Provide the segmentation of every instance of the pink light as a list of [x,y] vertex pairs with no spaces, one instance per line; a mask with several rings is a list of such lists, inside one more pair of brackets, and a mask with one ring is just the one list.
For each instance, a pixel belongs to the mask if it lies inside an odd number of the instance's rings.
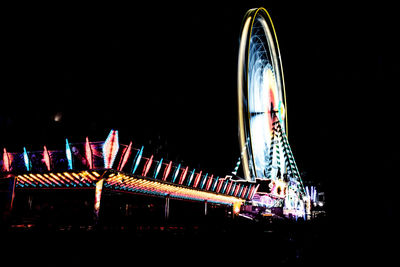
[[9,155],[6,150],[6,148],[4,148],[3,151],[3,166],[5,171],[8,172],[10,171],[10,162]]
[[103,147],[104,167],[110,169],[108,168],[112,168],[113,163],[118,152],[119,147],[118,136],[118,131],[116,130],[111,130],[109,135],[106,140],[103,146]]
[[258,185],[254,187],[254,185],[249,195],[249,198],[247,199],[253,199],[254,196],[257,191],[260,184],[258,184]]
[[227,193],[225,194],[229,194],[231,188],[233,183],[233,181],[231,181],[228,185],[228,186],[225,192]]
[[43,159],[46,165],[48,171],[50,171],[51,167],[51,165],[49,153],[46,147],[47,146],[44,146]]
[[148,160],[145,165],[142,175],[143,176],[145,176],[146,177],[149,170],[153,161],[153,154]]
[[188,171],[188,167],[186,167],[184,171],[182,173],[180,177],[179,184],[182,184],[185,179],[186,176]]
[[123,153],[123,157],[121,157],[121,159],[119,163],[118,170],[121,171],[125,165],[131,153],[132,142],[131,141],[128,147],[124,149]]
[[167,166],[164,171],[162,180],[165,181],[167,178],[170,172],[172,165],[172,161],[170,161],[170,162]]
[[197,187],[198,183],[199,183],[202,172],[201,170],[197,175],[195,179],[193,187]]
[[86,137],[85,149],[86,161],[87,159],[89,169],[92,169],[93,167],[93,154],[88,137]]
[[234,192],[234,196],[237,196],[238,192],[239,192],[240,186],[239,184],[236,184],[236,188]]
[[206,189],[208,191],[211,185],[211,182],[213,178],[213,173],[209,178],[207,182]]
[[222,187],[224,180],[222,179],[221,178],[218,182],[217,188],[216,192],[219,193]]
[[240,197],[243,198],[245,197],[243,196],[245,196],[248,189],[248,186],[244,187],[244,188]]

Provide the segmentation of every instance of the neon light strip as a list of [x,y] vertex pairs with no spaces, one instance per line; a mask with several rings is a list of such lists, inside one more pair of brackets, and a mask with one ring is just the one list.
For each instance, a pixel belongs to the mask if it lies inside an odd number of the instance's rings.
[[68,140],[67,138],[66,140],[66,156],[68,163],[68,168],[69,170],[73,169],[72,158],[72,154]]
[[103,146],[103,148],[104,168],[108,169],[112,168],[113,163],[118,152],[119,148],[118,135],[118,131],[116,130],[111,130]]
[[163,160],[163,159],[162,157],[158,164],[153,176],[154,179],[156,179],[159,172],[161,168]]
[[228,186],[226,190],[226,194],[230,194],[230,190],[232,186],[233,182],[234,181],[231,181]]
[[178,164],[177,168],[176,168],[174,173],[173,176],[172,182],[175,183],[175,181],[180,170],[181,164]]
[[164,171],[162,180],[165,181],[166,181],[167,178],[170,172],[172,166],[172,162],[171,160],[167,166]]
[[149,170],[153,161],[153,155],[151,155],[151,156],[147,161],[144,168],[143,173],[142,171],[142,176],[145,176],[146,177]]
[[209,178],[206,185],[206,190],[209,191],[213,177],[213,173]]
[[235,191],[234,196],[240,195],[242,190],[243,190],[244,185],[238,185]]
[[195,170],[196,169],[193,169],[190,176],[188,180],[188,184],[186,185],[190,186],[190,184],[194,176]]
[[258,189],[260,185],[259,183],[258,185],[252,188],[252,191],[249,197],[249,199],[253,199],[254,196]]
[[23,151],[24,151],[23,154],[25,166],[27,171],[30,171],[31,168],[29,167],[31,166],[27,151],[26,152],[26,148],[24,146]]
[[214,182],[212,187],[212,191],[215,191],[216,187],[218,183],[219,177],[217,176]]
[[202,173],[202,171],[200,171],[197,175],[195,179],[193,187],[197,188],[195,187],[197,187],[200,180],[201,175]]
[[249,187],[250,186],[245,186],[241,195],[240,196],[241,198],[245,198],[245,196]]
[[171,184],[164,184],[157,181],[153,181],[145,179],[138,179],[131,177],[127,176],[121,173],[119,174],[107,179],[105,183],[105,187],[112,188],[118,190],[125,190],[133,192],[142,193],[165,196],[166,195],[170,195],[171,197],[195,200],[202,201],[206,200],[210,202],[220,203],[227,204],[231,205],[238,202],[239,203],[244,202],[241,199],[234,197],[196,190],[195,189],[180,187],[177,191],[177,187]]
[[206,173],[203,177],[200,188],[203,189],[208,176],[208,173]]
[[218,182],[218,184],[216,192],[219,193],[221,189],[224,182],[223,178],[222,180],[221,178]]
[[89,169],[92,169],[93,167],[93,154],[88,137],[86,137],[85,150],[85,154]]
[[131,141],[128,147],[124,149],[123,154],[123,156],[122,156],[117,169],[119,171],[121,171],[125,165],[127,161],[130,156],[131,152],[132,143]]
[[249,194],[252,189],[253,186],[254,188],[254,185],[249,185],[248,190],[247,188],[247,192],[244,198],[247,199],[249,199]]
[[186,177],[188,171],[188,167],[186,167],[182,173],[179,180],[179,184],[183,184],[184,181]]
[[50,156],[46,146],[44,146],[43,157],[43,159],[46,165],[48,171],[52,170],[51,169],[51,167]]
[[95,193],[95,202],[94,206],[95,214],[97,218],[99,217],[99,213],[101,200],[102,190],[103,189],[104,179],[100,179],[96,184]]
[[229,182],[228,178],[224,183],[222,191],[222,193],[225,193],[227,186]]
[[138,151],[136,155],[133,163],[134,165],[133,164],[132,174],[134,174],[139,164],[142,157],[143,151],[143,147],[144,149],[143,145],[139,151]]
[[3,151],[3,162],[4,170],[7,172],[11,171],[10,170],[10,161],[9,156],[6,150],[6,148],[4,148]]

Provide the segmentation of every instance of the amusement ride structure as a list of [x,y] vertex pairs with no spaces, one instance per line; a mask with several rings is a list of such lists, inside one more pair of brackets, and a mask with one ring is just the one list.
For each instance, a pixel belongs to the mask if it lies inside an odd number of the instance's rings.
[[[242,211],[251,211],[253,207],[262,207],[272,213],[277,212],[287,217],[305,217],[309,209],[311,199],[309,190],[304,187],[287,138],[287,125],[285,87],[278,42],[270,16],[264,8],[250,9],[244,17],[240,39],[238,62],[238,124],[241,155],[232,175],[220,177],[152,155],[146,155],[145,147],[135,148],[131,141],[128,145],[119,143],[118,131],[112,129],[105,141],[91,142],[87,136],[83,143],[70,143],[66,138],[63,150],[49,150],[45,145],[41,151],[28,151],[25,147],[16,153],[9,153],[5,147],[2,152],[0,167],[1,182],[8,185],[8,202],[11,209],[19,193],[34,190],[63,190],[68,191],[88,189],[93,191],[94,205],[93,210],[98,218],[103,191],[114,193],[147,195],[153,197],[165,198],[165,215],[168,216],[170,199],[201,202],[230,207],[233,214],[238,214]],[[241,164],[243,177],[239,177],[238,172]]]
[[297,216],[304,216],[310,205],[309,195],[304,187],[287,138],[287,127],[286,100],[284,78],[278,41],[272,21],[267,11],[263,8],[249,10],[244,17],[241,34],[238,61],[238,117],[239,139],[242,154],[232,174],[236,175],[241,162],[245,181],[260,185],[256,195],[257,201],[268,207],[282,207],[285,214],[291,214]]

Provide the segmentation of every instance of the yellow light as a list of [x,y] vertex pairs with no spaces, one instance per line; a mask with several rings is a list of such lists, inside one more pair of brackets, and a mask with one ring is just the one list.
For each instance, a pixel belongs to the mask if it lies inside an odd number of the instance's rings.
[[239,201],[233,203],[233,211],[236,215],[239,214],[241,205],[241,202],[237,202]]

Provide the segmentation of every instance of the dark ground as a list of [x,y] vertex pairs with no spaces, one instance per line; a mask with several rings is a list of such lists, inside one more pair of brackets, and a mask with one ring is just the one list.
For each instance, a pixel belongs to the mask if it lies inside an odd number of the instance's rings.
[[261,223],[255,224],[239,220],[221,226],[205,222],[196,229],[166,228],[162,231],[147,230],[130,232],[121,231],[67,232],[18,232],[5,234],[6,238],[2,243],[7,245],[7,253],[2,255],[3,260],[12,258],[17,267],[35,262],[47,266],[86,266],[90,265],[101,266],[118,266],[131,263],[135,264],[164,265],[170,266],[170,264],[181,266],[196,264],[228,265],[286,263],[313,263],[317,262],[328,263],[333,256],[329,241],[327,225],[322,221],[303,223],[276,222],[272,224]]

